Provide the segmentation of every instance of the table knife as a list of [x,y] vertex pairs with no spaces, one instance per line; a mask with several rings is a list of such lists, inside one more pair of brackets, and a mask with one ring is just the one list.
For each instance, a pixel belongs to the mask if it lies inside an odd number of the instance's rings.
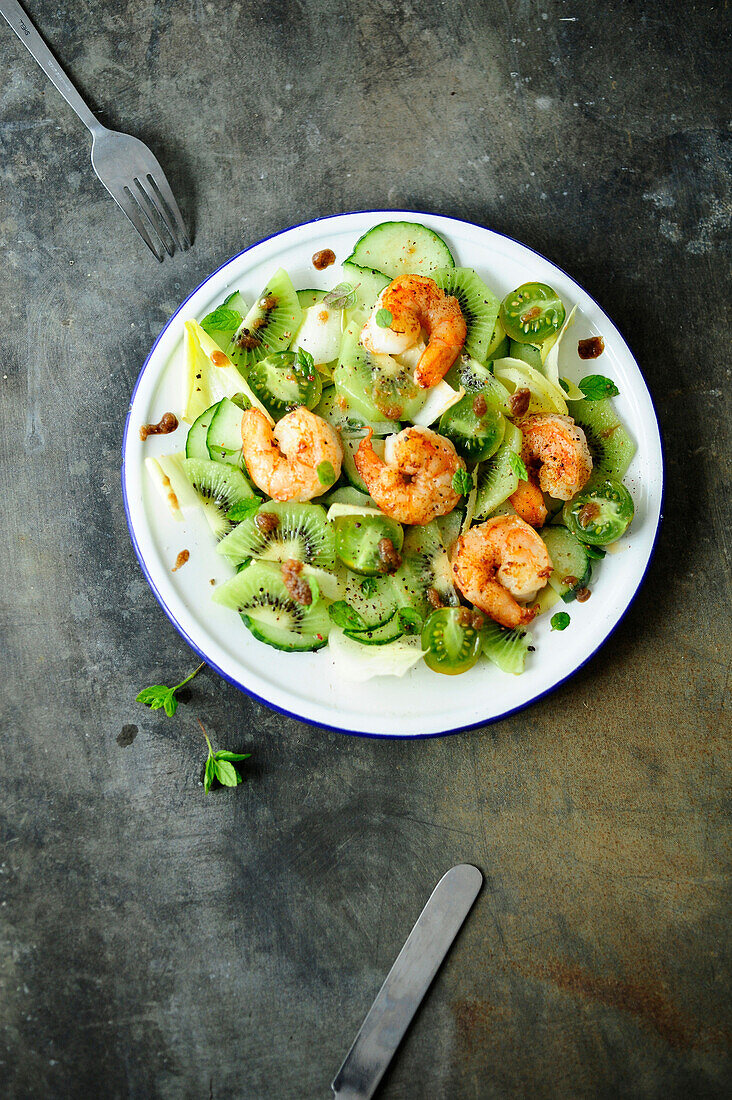
[[374,1094],[413,1017],[469,912],[481,888],[483,876],[477,868],[468,864],[461,864],[453,867],[441,878],[427,902],[384,982],[331,1086],[337,1100],[369,1100]]

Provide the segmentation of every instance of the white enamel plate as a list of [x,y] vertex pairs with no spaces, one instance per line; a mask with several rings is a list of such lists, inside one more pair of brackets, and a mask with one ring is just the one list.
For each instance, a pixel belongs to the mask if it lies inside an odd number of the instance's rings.
[[[123,444],[123,490],[129,529],[140,564],[163,610],[195,651],[230,682],[281,712],[317,724],[366,735],[414,737],[441,734],[492,722],[536,700],[566,679],[594,654],[620,620],[638,590],[648,567],[660,521],[663,475],[661,440],[652,401],[640,370],[618,330],[591,297],[563,271],[527,247],[485,228],[445,217],[398,211],[378,211],[340,215],[293,227],[240,253],[215,272],[187,299],[163,329],[141,371],[130,406]],[[191,318],[200,319],[236,288],[251,302],[277,267],[285,267],[297,288],[330,288],[342,278],[337,264],[320,273],[312,267],[313,253],[331,247],[339,262],[347,257],[359,235],[385,219],[426,223],[446,240],[459,266],[474,267],[500,297],[527,280],[549,283],[558,291],[568,311],[577,303],[577,320],[560,347],[560,373],[576,381],[592,371],[610,376],[621,390],[615,405],[638,446],[626,480],[635,501],[635,518],[627,534],[595,569],[590,601],[568,605],[572,624],[562,633],[551,632],[547,614],[531,625],[536,652],[529,654],[525,674],[511,677],[484,660],[467,673],[453,678],[433,673],[421,665],[402,678],[382,677],[360,684],[338,681],[328,647],[316,653],[287,654],[255,641],[237,615],[211,602],[212,584],[229,576],[229,565],[217,554],[204,514],[179,522],[166,510],[145,469],[144,458],[183,449],[187,424],[172,435],[139,440],[139,426],[158,421],[166,411],[180,412],[184,402],[183,322]],[[577,356],[577,339],[601,334],[606,348],[598,363],[583,363]],[[190,551],[188,563],[176,572],[171,571],[180,550]]]

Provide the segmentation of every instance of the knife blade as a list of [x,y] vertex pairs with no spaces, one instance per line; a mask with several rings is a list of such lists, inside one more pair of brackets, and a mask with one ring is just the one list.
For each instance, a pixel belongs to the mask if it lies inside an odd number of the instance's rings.
[[411,1021],[479,893],[483,879],[482,873],[474,865],[460,864],[453,867],[440,879],[415,924],[376,997],[331,1087],[337,1100],[370,1100],[383,1076]]

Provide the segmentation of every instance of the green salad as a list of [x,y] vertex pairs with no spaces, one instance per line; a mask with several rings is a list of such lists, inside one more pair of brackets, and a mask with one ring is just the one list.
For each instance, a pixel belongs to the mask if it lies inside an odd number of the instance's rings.
[[[327,646],[346,676],[401,675],[422,661],[435,673],[455,675],[486,659],[507,673],[520,674],[533,647],[529,626],[537,615],[549,613],[554,631],[571,627],[571,602],[589,598],[592,577],[608,546],[624,535],[633,517],[633,500],[623,481],[636,448],[613,407],[615,382],[601,374],[586,374],[578,384],[559,375],[559,350],[575,315],[548,284],[526,283],[501,299],[472,268],[459,267],[443,238],[421,224],[387,221],[361,236],[328,290],[296,289],[285,269],[275,270],[253,304],[236,290],[200,321],[185,322],[187,373],[178,418],[188,424],[185,451],[145,459],[149,473],[177,518],[203,512],[232,575],[204,595],[237,613],[256,640],[285,652],[313,651]],[[579,341],[577,361],[602,354],[602,339]]]

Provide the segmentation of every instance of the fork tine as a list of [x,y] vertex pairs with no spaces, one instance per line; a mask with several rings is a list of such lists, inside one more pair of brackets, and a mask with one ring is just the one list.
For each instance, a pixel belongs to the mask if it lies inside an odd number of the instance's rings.
[[159,199],[156,205],[159,211],[178,246],[183,250],[190,248],[190,240],[181,214],[166,177],[159,165],[156,163],[157,173],[147,172],[147,180]]
[[117,191],[108,190],[125,215],[135,228],[157,260],[162,263],[164,257],[155,241],[157,234],[151,235],[148,227],[154,228],[149,218],[141,208],[129,188],[125,186]]
[[134,196],[152,223],[169,256],[173,256],[176,249],[176,240],[163,213],[143,185],[139,177],[135,177],[133,181],[139,193]]

